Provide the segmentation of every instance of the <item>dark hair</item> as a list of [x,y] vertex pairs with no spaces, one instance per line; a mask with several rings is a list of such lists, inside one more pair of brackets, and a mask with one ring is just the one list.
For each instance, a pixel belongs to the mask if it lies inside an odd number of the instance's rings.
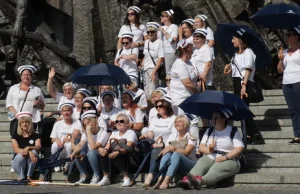
[[206,38],[203,34],[197,33],[193,35],[193,37],[202,38],[202,39],[206,39]]
[[290,29],[287,31],[293,33],[293,35],[297,35],[298,37],[298,43],[300,40],[300,34],[294,29]]
[[122,40],[124,39],[128,39],[130,43],[131,42],[134,40],[132,38],[128,37],[123,37]]
[[[179,57],[177,58],[181,58],[184,53],[186,53],[187,49],[189,46],[188,44],[185,48],[179,47],[176,52],[176,55]],[[191,45],[192,44],[188,43],[189,44]]]
[[[157,100],[155,103],[156,106],[160,101],[164,109],[166,109],[167,115],[169,117],[173,115],[174,115],[174,114],[171,104],[167,101],[163,99],[159,99],[161,100]],[[157,117],[160,118],[161,118],[161,115],[157,114]]]
[[95,110],[96,111],[96,115],[98,118],[99,115],[96,105],[90,101],[84,101],[86,102],[82,103],[82,107],[81,108],[79,120],[80,120],[81,117],[83,113],[83,105],[86,103],[90,104],[92,108],[92,110]]
[[138,107],[139,106],[135,103],[134,102],[134,101],[131,95],[127,93],[123,93],[122,95],[128,95],[132,101],[131,107],[129,108],[131,108],[130,111],[130,115],[134,117],[136,116],[135,113],[135,112]]
[[181,25],[186,24],[189,29],[190,29],[192,34],[193,34],[194,30],[193,24],[192,26],[191,24],[187,22],[184,22],[180,25],[183,26]]
[[241,51],[242,54],[248,47],[248,45],[245,41],[245,38],[241,37],[239,37],[233,36],[236,38],[240,41],[240,47],[239,48],[236,48],[236,53],[239,53],[240,50],[239,49],[241,48],[242,53]]
[[216,114],[220,115],[221,118],[226,120],[225,123],[225,128],[228,124],[228,122],[229,118],[228,120],[222,111],[217,111]]
[[[140,24],[141,26],[140,18],[140,14],[138,13],[134,10],[131,11],[134,11],[135,15],[135,21],[134,22],[135,26],[139,29]],[[130,26],[130,22],[127,15],[126,14],[126,18],[124,20],[124,25],[126,25]]]

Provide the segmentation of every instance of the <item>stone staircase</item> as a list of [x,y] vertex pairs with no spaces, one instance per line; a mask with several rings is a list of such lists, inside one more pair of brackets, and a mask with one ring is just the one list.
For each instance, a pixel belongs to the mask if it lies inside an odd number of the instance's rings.
[[[288,114],[288,109],[281,90],[268,90],[264,92],[265,100],[260,103],[251,105],[251,110],[256,116],[255,120],[266,142],[266,145],[248,145],[248,152],[246,156],[249,168],[247,173],[238,174],[235,179],[235,184],[240,184],[244,185],[255,184],[287,184],[287,185],[300,183],[300,164],[297,162],[300,161],[300,145],[288,145],[288,141],[293,137],[292,124]],[[17,177],[15,173],[9,173],[12,154],[9,131],[9,122],[7,119],[7,114],[5,108],[5,101],[1,100],[0,103],[0,179],[16,179]],[[47,104],[46,111],[56,111],[57,105],[53,99],[46,99]],[[65,180],[65,177],[60,173],[53,173],[53,180]],[[235,126],[240,126],[240,122],[235,122]],[[137,181],[141,180],[142,175]]]

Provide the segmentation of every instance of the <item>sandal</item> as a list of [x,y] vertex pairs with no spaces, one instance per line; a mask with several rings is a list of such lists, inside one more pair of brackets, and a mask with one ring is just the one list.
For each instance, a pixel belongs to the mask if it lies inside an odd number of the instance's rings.
[[161,190],[168,189],[169,188],[169,184],[163,183],[159,186],[160,191]]
[[142,187],[149,187],[150,184],[153,178],[153,175],[151,176],[148,175],[145,181],[142,185]]
[[154,186],[153,189],[159,189],[161,184],[162,184],[163,178],[164,177],[160,176],[157,182]]

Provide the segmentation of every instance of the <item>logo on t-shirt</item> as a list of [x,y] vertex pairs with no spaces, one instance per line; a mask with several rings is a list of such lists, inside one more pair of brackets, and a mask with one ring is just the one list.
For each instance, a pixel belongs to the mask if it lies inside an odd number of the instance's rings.
[[34,144],[34,140],[30,140],[29,143],[30,144]]

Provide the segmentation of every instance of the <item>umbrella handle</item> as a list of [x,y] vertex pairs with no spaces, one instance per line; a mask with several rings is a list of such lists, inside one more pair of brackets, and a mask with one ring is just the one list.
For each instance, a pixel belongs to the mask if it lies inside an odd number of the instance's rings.
[[158,144],[163,142],[163,140],[162,136],[160,136],[156,139],[155,143]]
[[206,85],[205,81],[201,80],[202,93],[203,92],[207,91],[206,90]]

